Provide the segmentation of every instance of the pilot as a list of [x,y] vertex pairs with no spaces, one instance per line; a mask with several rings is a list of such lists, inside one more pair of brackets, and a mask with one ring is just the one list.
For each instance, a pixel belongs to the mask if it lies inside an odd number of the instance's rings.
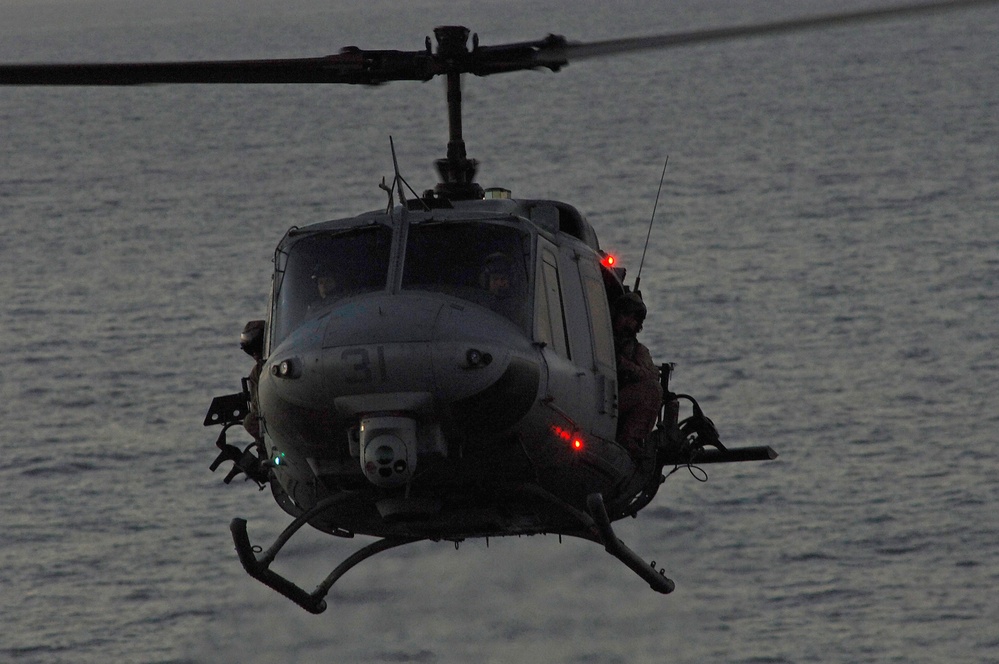
[[519,278],[514,262],[509,255],[503,252],[496,252],[487,256],[484,261],[479,276],[479,285],[487,294],[485,300],[482,304],[521,327],[524,327],[525,307],[526,300],[523,296],[523,279]]
[[659,377],[659,370],[654,363],[648,348],[637,340],[637,333],[641,331],[648,311],[639,294],[628,292],[621,296],[614,304],[613,329],[616,349],[618,385],[619,392],[617,441],[636,459],[651,453],[647,448],[646,441],[653,429],[661,409],[663,392]]
[[338,285],[337,279],[327,270],[317,270],[317,272],[313,277],[320,300],[324,300],[337,292]]
[[249,410],[243,422],[244,428],[259,444],[261,440],[259,418],[259,411],[257,401],[257,389],[259,382],[259,378],[263,364],[264,320],[255,320],[247,323],[240,335],[240,348],[254,358],[255,364],[247,378],[247,387],[249,394]]
[[311,278],[314,289],[312,297],[307,309],[309,315],[344,296],[344,283],[340,276],[329,263],[317,263],[312,273]]
[[495,252],[485,259],[480,275],[480,286],[498,298],[505,298],[512,295],[512,264],[510,258],[502,252]]

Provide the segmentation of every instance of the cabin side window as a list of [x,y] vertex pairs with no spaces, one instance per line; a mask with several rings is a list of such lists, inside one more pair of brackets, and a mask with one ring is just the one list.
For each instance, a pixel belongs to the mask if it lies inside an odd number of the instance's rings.
[[277,345],[304,321],[328,311],[337,301],[363,293],[384,290],[387,284],[392,236],[391,228],[375,225],[339,231],[319,231],[303,237],[278,254],[274,285],[272,327],[272,344]]
[[530,258],[529,235],[511,225],[475,222],[452,223],[432,221],[410,225],[402,279],[403,290],[422,290],[447,294],[486,307],[510,320],[524,331],[527,323],[528,266]]
[[538,267],[537,290],[535,302],[536,339],[546,344],[563,357],[570,358],[568,341],[556,255],[548,248],[544,247],[541,252],[541,259]]

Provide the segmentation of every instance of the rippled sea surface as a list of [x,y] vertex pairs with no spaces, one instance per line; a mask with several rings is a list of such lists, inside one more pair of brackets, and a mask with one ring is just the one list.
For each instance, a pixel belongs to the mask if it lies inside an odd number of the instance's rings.
[[[999,475],[999,8],[572,64],[563,71],[466,79],[466,139],[484,186],[506,186],[522,197],[558,197],[584,210],[609,248],[636,274],[664,160],[670,160],[641,280],[651,313],[643,336],[658,360],[677,362],[674,385],[697,396],[728,444],[772,444],[782,455],[775,463],[711,466],[706,484],[679,471],[638,519],[619,523],[618,533],[633,549],[665,566],[679,587],[660,597],[596,545],[547,537],[416,545],[382,554],[351,571],[336,587],[326,614],[310,616],[242,573],[227,530],[232,516],[246,517],[253,540],[268,543],[288,520],[267,494],[209,473],[215,433],[200,426],[211,396],[233,392],[249,367],[236,342],[243,322],[265,314],[271,251],[287,227],[383,207],[378,181],[391,174],[390,134],[405,176],[418,190],[434,184],[430,160],[443,156],[446,132],[442,83],[402,83],[375,88],[190,86],[126,89],[0,89],[0,450],[0,660],[15,662],[999,662]],[[871,3],[716,1],[637,2],[266,2],[78,0],[0,1],[0,61],[224,59],[320,56],[346,46],[416,50],[436,24],[466,24],[487,44],[536,39],[552,32],[585,41],[766,20]],[[303,532],[274,566],[309,588],[359,544]]]

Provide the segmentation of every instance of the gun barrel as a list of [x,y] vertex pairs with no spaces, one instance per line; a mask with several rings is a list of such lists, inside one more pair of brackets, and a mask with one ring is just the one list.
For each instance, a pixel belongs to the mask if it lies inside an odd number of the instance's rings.
[[778,453],[769,446],[753,446],[749,447],[720,449],[710,448],[702,448],[690,453],[683,454],[676,452],[666,455],[664,459],[665,463],[674,465],[723,463],[749,461],[763,461],[777,459]]

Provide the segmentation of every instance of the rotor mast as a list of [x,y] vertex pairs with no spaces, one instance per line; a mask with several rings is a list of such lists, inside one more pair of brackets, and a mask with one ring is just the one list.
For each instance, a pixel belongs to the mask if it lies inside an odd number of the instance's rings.
[[446,74],[449,136],[446,158],[435,161],[441,180],[436,187],[436,193],[451,200],[483,199],[484,191],[474,180],[478,165],[477,160],[468,159],[462,131],[461,71],[455,64],[468,61],[470,53],[467,47],[467,41],[470,31],[463,26],[443,26],[434,29],[438,45],[437,55],[444,67]]

